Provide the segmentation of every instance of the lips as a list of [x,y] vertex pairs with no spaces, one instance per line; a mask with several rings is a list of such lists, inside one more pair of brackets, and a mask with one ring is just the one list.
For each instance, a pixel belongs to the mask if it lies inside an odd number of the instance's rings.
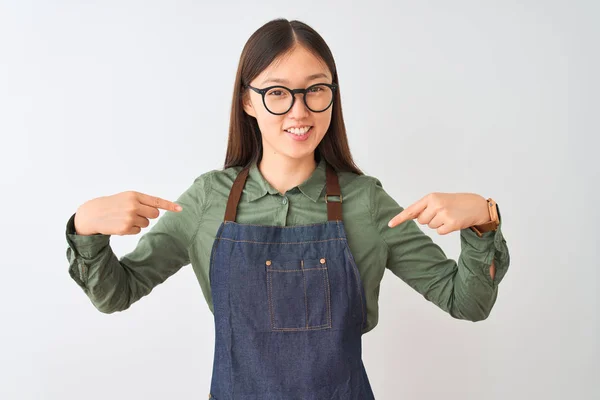
[[[305,141],[311,136],[312,132],[312,126],[308,127],[308,131],[306,128],[302,129],[292,129],[291,133],[290,130],[284,130],[287,134],[292,140],[301,142]],[[300,133],[295,133],[298,132]]]

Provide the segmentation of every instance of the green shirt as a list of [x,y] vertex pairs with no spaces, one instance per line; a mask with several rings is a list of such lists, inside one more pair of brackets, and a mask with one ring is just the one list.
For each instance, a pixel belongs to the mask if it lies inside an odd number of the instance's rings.
[[[476,321],[487,318],[497,298],[498,286],[509,266],[509,253],[501,230],[484,233],[481,238],[469,229],[460,230],[461,252],[457,262],[446,257],[442,249],[411,219],[391,229],[387,225],[388,221],[403,210],[386,192],[377,178],[343,171],[338,174],[343,198],[343,219],[349,246],[357,264],[366,294],[367,314],[367,333],[378,323],[378,298],[381,280],[386,267],[427,299],[455,318]],[[184,208],[179,212],[166,211],[148,231],[143,234],[133,250],[119,259],[110,248],[110,235],[77,235],[74,231],[74,213],[67,224],[67,255],[70,275],[100,312],[109,313],[125,310],[182,267],[191,263],[209,308],[213,312],[209,273],[209,259],[216,233],[223,220],[230,188],[241,167],[233,167],[223,170],[214,170],[200,175],[175,201]],[[327,222],[327,210],[325,200],[325,162],[321,161],[308,179],[282,195],[265,180],[256,165],[252,165],[238,208],[236,223],[288,226]],[[496,267],[495,280],[488,273],[493,259]]]

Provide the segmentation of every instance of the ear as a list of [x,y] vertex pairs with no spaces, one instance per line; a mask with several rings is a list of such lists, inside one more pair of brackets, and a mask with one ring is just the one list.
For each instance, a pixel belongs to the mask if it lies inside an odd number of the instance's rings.
[[256,118],[256,112],[251,102],[250,95],[248,91],[246,90],[243,95],[242,100],[244,111],[249,115],[255,118]]

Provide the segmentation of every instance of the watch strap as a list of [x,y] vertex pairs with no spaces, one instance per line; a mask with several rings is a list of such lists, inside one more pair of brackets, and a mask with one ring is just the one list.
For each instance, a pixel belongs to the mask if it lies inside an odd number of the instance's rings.
[[488,210],[490,217],[490,221],[484,224],[473,226],[469,228],[474,231],[481,238],[485,232],[496,231],[499,225],[499,213],[498,208],[496,202],[491,198],[487,199],[488,206]]

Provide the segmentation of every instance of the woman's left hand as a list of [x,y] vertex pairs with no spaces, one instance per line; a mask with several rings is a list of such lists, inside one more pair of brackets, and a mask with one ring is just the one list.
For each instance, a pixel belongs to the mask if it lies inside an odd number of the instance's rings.
[[437,229],[437,232],[441,235],[473,226],[483,224],[490,221],[487,200],[483,197],[477,194],[471,193],[444,193],[434,192],[427,195],[418,201],[407,207],[400,213],[390,220],[388,226],[394,227],[408,220],[416,218],[420,224],[427,224],[430,228]]

